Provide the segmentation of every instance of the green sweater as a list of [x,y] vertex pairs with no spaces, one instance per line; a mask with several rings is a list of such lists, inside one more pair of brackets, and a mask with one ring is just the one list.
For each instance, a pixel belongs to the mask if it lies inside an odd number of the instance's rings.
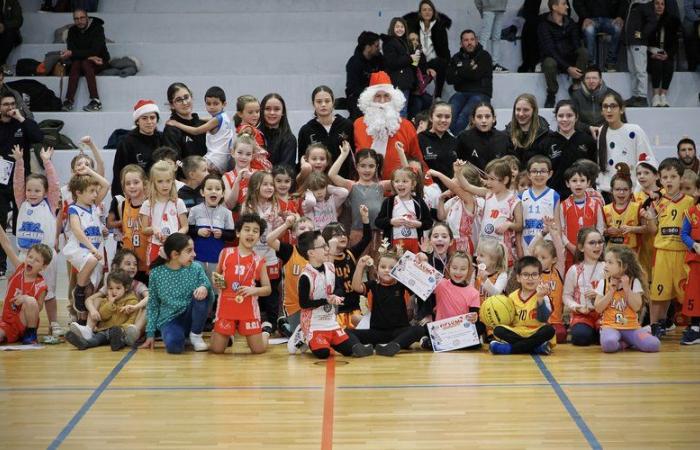
[[153,337],[156,330],[161,328],[165,324],[184,312],[193,299],[193,291],[204,285],[208,291],[209,302],[213,300],[214,294],[210,283],[202,266],[195,261],[189,266],[174,270],[170,269],[167,265],[161,265],[151,271],[149,281],[149,298],[147,306],[147,318],[146,333],[147,337]]

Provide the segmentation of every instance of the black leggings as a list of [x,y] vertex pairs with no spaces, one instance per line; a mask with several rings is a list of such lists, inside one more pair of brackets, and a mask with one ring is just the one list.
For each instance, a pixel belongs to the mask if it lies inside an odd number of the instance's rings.
[[[336,351],[346,357],[353,356],[353,348],[355,345],[360,343],[356,337],[349,333],[346,333],[350,338],[339,344],[330,346]],[[331,355],[330,349],[326,348],[321,348],[316,350],[312,350],[313,355],[320,359],[326,359]]]
[[649,57],[647,60],[648,72],[650,75],[653,89],[662,88],[660,89],[668,90],[674,74],[674,60],[669,58],[667,61],[660,61]]
[[448,61],[440,57],[436,57],[427,63],[427,67],[435,70],[436,73],[435,84],[433,99],[434,98],[442,97],[442,93],[446,77],[446,73],[448,65]]
[[582,323],[577,323],[570,328],[571,338],[571,344],[578,346],[589,346],[597,342],[599,338],[598,335],[598,331],[586,324]]
[[407,349],[414,343],[419,341],[422,337],[426,335],[426,329],[422,326],[411,326],[390,330],[364,329],[363,330],[351,329],[346,329],[346,334],[353,335],[363,344],[370,344],[374,345],[395,342],[403,349]]
[[538,329],[531,337],[523,337],[511,330],[501,326],[496,326],[493,331],[495,337],[512,345],[512,354],[529,354],[533,353],[535,349],[555,336],[555,330],[550,324],[545,324]]
[[270,295],[264,297],[260,297],[258,300],[262,321],[268,321],[271,325],[273,330],[275,330],[277,326],[277,320],[279,316],[280,305],[279,290],[279,286],[282,278],[278,278],[270,281],[272,290]]

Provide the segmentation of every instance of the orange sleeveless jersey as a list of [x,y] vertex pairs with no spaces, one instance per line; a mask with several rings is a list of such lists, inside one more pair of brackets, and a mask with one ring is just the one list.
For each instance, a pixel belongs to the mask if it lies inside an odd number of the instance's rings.
[[552,291],[549,297],[552,304],[552,312],[548,321],[551,324],[563,324],[563,280],[557,269],[553,267],[550,272],[543,272],[541,275],[541,281],[550,285]]
[[139,213],[140,207],[133,207],[127,198],[123,204],[122,219],[122,230],[123,238],[122,243],[124,248],[132,250],[137,256],[138,270],[142,272],[148,272],[148,239],[141,233],[141,225],[139,219]]
[[288,315],[292,315],[300,310],[298,288],[299,278],[308,261],[300,255],[295,245],[294,247],[292,255],[289,260],[285,265],[283,269],[284,275],[284,308]]

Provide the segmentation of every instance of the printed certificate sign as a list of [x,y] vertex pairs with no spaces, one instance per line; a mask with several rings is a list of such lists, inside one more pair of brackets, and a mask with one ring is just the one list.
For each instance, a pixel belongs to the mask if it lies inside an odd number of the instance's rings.
[[426,263],[421,263],[416,260],[416,255],[407,250],[392,269],[390,275],[405,286],[422,299],[426,300],[434,290],[438,283],[443,277],[441,273],[433,267]]
[[0,157],[0,184],[5,185],[9,185],[11,178],[12,171],[14,164],[12,161],[3,159],[4,158]]
[[467,320],[467,315],[463,314],[458,316],[428,323],[428,329],[434,352],[442,352],[454,350],[472,346],[480,344],[478,333],[475,325],[471,323]]

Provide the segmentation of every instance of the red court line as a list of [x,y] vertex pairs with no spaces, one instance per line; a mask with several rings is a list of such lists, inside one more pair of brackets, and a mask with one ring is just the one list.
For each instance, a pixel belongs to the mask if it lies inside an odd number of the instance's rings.
[[324,398],[323,417],[321,444],[321,450],[331,450],[333,445],[334,404],[335,384],[335,361],[334,356],[331,355],[327,360]]

